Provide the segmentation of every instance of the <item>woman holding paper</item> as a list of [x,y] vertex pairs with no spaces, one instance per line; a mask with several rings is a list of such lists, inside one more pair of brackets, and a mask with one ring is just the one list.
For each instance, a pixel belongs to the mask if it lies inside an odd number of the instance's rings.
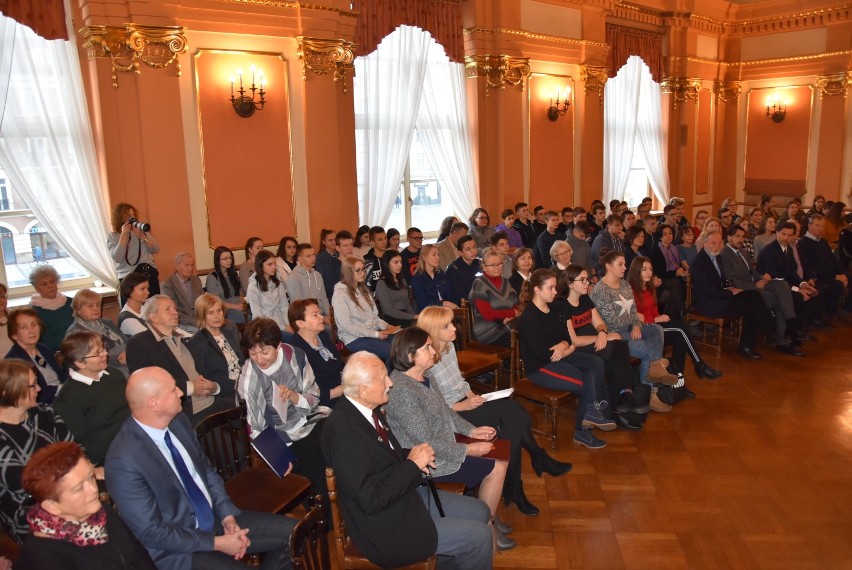
[[[513,502],[524,515],[536,515],[540,510],[525,497],[521,475],[522,464],[521,449],[526,449],[530,455],[533,469],[540,478],[543,472],[558,477],[571,470],[572,465],[552,458],[538,444],[531,431],[531,418],[527,411],[514,400],[508,399],[509,391],[503,391],[481,396],[474,394],[461,374],[453,342],[456,336],[456,329],[453,323],[453,311],[442,307],[428,307],[418,316],[417,325],[430,335],[436,355],[436,362],[427,373],[434,389],[442,395],[451,409],[473,425],[494,427],[499,430],[499,436],[510,441],[510,457],[502,492],[506,506]],[[488,398],[505,392],[503,399]]]

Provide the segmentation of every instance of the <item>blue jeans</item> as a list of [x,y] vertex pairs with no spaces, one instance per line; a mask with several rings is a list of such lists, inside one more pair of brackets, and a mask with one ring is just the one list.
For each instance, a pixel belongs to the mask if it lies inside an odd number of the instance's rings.
[[575,429],[580,430],[588,406],[601,399],[605,385],[605,373],[603,361],[595,355],[576,351],[567,357],[555,362],[551,362],[538,370],[527,375],[532,382],[545,388],[571,392],[580,395],[577,409]]
[[367,337],[360,337],[345,345],[350,351],[355,352],[364,350],[372,353],[379,357],[384,362],[389,362],[392,342],[392,337],[382,339]]
[[647,379],[649,369],[651,362],[662,358],[664,343],[664,333],[662,327],[656,324],[644,324],[640,327],[642,335],[640,339],[635,340],[630,337],[630,329],[617,331],[628,344],[630,355],[641,360],[640,371],[640,381],[644,384],[652,384]]

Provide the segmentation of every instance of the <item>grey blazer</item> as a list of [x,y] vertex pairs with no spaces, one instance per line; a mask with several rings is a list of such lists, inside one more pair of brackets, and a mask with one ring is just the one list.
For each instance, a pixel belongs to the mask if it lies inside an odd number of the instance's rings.
[[750,265],[748,270],[743,262],[729,246],[725,245],[719,257],[721,261],[723,271],[725,276],[731,283],[734,287],[745,290],[753,290],[757,289],[754,272],[755,266],[754,262],[748,252],[744,248],[739,251]]
[[195,274],[190,279],[190,285],[192,293],[192,298],[187,300],[184,289],[176,273],[172,273],[168,278],[161,283],[161,291],[168,296],[175,302],[179,316],[179,321],[181,325],[188,325],[191,327],[196,327],[197,323],[194,306],[195,301],[204,291],[200,278]]
[[391,375],[393,383],[385,409],[389,426],[403,447],[409,449],[421,443],[429,443],[434,449],[436,461],[436,468],[432,475],[437,476],[449,475],[457,471],[465,460],[466,452],[466,445],[455,441],[455,432],[468,436],[475,427],[449,408],[443,397],[437,392],[400,371],[394,370]]

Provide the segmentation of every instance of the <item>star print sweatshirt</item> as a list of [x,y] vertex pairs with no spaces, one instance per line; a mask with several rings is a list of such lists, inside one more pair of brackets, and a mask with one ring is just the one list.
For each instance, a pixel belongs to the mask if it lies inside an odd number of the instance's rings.
[[591,294],[591,298],[602,317],[608,329],[613,332],[621,332],[629,330],[634,325],[642,326],[642,322],[638,315],[632,289],[626,281],[622,280],[618,289],[613,288],[600,281],[594,288]]

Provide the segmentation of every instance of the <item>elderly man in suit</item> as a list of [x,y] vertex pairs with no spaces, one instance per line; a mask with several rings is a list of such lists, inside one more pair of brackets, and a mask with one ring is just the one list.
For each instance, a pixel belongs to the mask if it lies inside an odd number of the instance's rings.
[[[756,290],[760,292],[768,308],[773,309],[776,314],[776,327],[774,338],[767,337],[767,344],[774,344],[778,351],[795,356],[805,356],[804,352],[795,347],[795,343],[801,342],[801,334],[796,319],[794,304],[790,289],[786,282],[771,279],[769,275],[756,275],[754,262],[744,246],[746,232],[739,226],[729,227],[727,234],[727,244],[722,250],[720,257],[724,273],[733,286],[746,291]],[[791,338],[786,338],[786,333],[789,329]]]
[[193,333],[198,330],[194,305],[196,300],[204,291],[201,281],[195,273],[195,260],[192,254],[183,251],[175,256],[175,272],[161,283],[161,292],[174,300],[179,316],[180,326],[188,332]]
[[446,516],[441,518],[423,478],[434,465],[434,451],[427,442],[404,450],[389,428],[379,408],[386,403],[392,384],[384,363],[370,353],[359,352],[350,357],[342,373],[343,396],[327,420],[322,436],[322,448],[328,465],[335,470],[342,513],[352,540],[361,553],[374,563],[384,567],[397,567],[411,564],[435,554],[454,557],[454,567],[460,570],[480,570],[492,567],[492,532],[488,524],[490,513],[488,507],[478,499],[437,491]]
[[107,487],[124,521],[148,552],[160,570],[189,570],[193,568],[240,570],[246,566],[239,560],[247,553],[265,553],[262,569],[290,568],[288,548],[289,537],[296,521],[287,517],[266,513],[242,512],[232,503],[225,490],[223,482],[202,451],[189,423],[181,411],[182,392],[169,373],[159,367],[140,369],[131,375],[125,390],[131,413],[114,439],[107,454],[105,468],[109,473]]
[[702,314],[709,317],[743,317],[744,324],[737,353],[752,360],[760,359],[761,355],[756,351],[757,337],[764,329],[770,318],[770,313],[758,291],[743,290],[732,285],[725,274],[720,261],[720,254],[723,248],[721,232],[713,232],[707,236],[704,247],[697,256],[691,267],[691,274],[693,281],[692,297],[693,307]]

